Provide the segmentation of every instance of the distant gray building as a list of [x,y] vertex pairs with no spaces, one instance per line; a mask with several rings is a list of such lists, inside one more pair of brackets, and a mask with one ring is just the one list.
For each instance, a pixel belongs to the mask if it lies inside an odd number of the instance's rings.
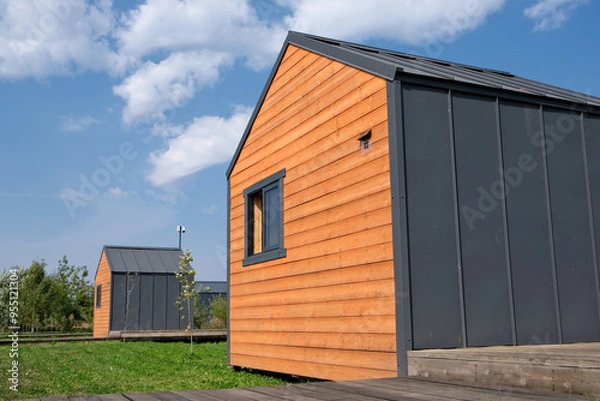
[[226,281],[204,281],[200,282],[197,282],[196,287],[198,291],[198,306],[209,306],[214,298],[220,295],[227,299],[227,290],[228,286]]

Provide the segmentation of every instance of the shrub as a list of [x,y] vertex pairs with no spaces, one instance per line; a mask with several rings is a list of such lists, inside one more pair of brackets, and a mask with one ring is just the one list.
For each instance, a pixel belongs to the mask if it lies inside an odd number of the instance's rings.
[[213,316],[213,320],[217,319],[221,321],[222,327],[220,328],[226,328],[227,322],[227,299],[220,294],[214,298],[211,302],[210,306],[211,310],[211,315]]

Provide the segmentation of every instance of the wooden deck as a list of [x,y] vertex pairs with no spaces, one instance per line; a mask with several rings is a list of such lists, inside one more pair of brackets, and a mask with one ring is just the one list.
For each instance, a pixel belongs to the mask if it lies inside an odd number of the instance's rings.
[[284,386],[261,387],[221,390],[192,390],[146,393],[100,395],[94,396],[54,397],[41,400],[46,401],[221,401],[277,401],[281,400],[306,401],[409,401],[431,400],[438,401],[491,401],[495,400],[510,401],[524,400],[531,401],[541,400],[581,401],[595,398],[521,389],[499,388],[493,389],[432,382],[417,378],[393,378],[391,379],[376,379],[357,381],[308,383]]
[[[109,332],[109,339],[122,339],[127,341],[131,341],[135,340],[140,341],[174,341],[189,340],[190,333],[185,330],[150,330],[146,331],[138,330],[136,331],[113,331]],[[227,330],[213,329],[195,329],[193,332],[194,341],[198,342],[227,341]]]
[[409,351],[408,355],[409,375],[445,382],[461,383],[485,386],[505,386],[554,391],[557,392],[588,395],[593,399],[592,395],[600,397],[600,343],[580,343],[576,344],[548,345],[508,346],[438,350]]

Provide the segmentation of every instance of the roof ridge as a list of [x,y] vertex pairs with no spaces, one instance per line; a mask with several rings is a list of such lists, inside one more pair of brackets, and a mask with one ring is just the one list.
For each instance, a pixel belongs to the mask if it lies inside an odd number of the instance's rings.
[[104,244],[103,249],[116,249],[137,250],[135,249],[144,250],[177,250],[181,251],[181,249],[177,247],[168,247],[146,246],[132,246],[110,245],[105,245]]

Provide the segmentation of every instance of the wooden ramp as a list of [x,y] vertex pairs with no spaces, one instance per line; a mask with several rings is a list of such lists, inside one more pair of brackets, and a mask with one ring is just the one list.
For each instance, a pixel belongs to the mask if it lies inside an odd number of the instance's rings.
[[519,400],[536,401],[548,400],[553,401],[580,401],[594,399],[581,396],[567,396],[550,392],[502,388],[490,389],[452,384],[432,382],[416,378],[395,378],[391,379],[376,379],[348,382],[324,382],[268,387],[258,387],[224,390],[192,390],[146,393],[99,395],[95,396],[53,397],[43,401],[278,401],[282,400],[295,401],[417,401],[423,400],[447,401],[515,401]]
[[410,351],[408,355],[409,375],[445,382],[472,384],[486,386],[505,386],[546,390],[567,393],[589,395],[591,400],[597,399],[591,395],[600,397],[600,343],[583,343],[579,344],[510,346],[437,350]]

